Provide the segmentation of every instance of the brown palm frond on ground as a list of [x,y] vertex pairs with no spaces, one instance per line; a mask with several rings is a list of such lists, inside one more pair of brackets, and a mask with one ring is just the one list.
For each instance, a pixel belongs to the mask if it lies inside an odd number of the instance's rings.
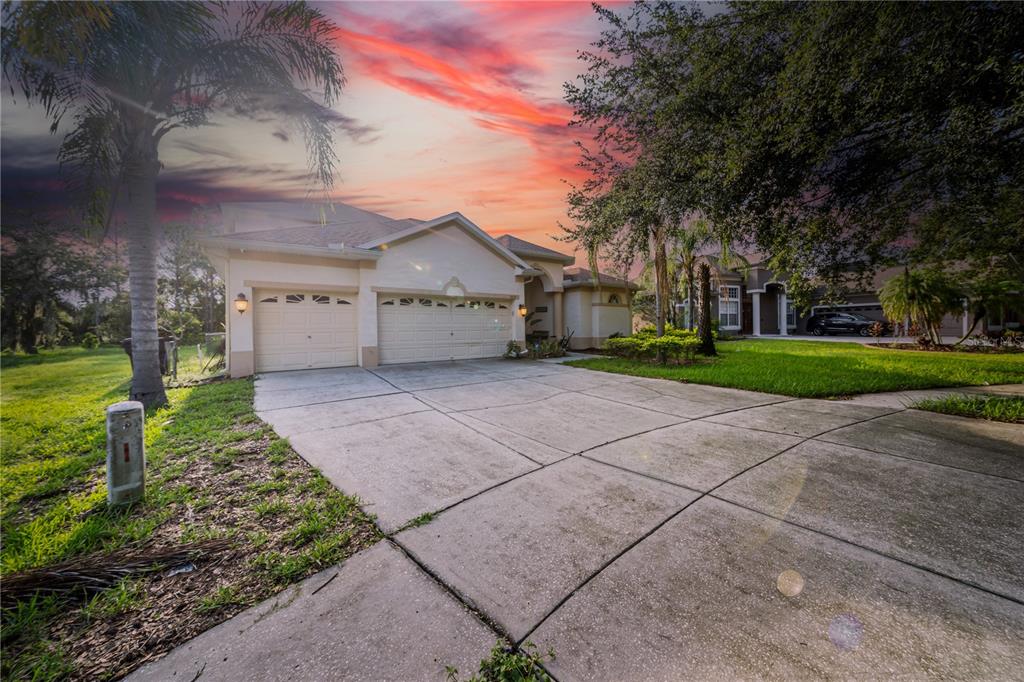
[[9,575],[0,580],[0,599],[6,606],[13,601],[29,598],[35,594],[75,596],[88,596],[112,587],[120,580],[128,576],[159,571],[201,561],[229,549],[230,541],[223,539],[214,539],[170,547],[150,548],[132,547],[105,553],[98,553],[64,562],[56,565]]

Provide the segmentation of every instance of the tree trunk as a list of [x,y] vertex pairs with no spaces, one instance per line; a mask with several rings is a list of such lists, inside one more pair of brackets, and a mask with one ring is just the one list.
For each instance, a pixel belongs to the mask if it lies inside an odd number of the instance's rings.
[[971,329],[969,329],[965,335],[960,338],[952,345],[957,346],[967,341],[978,327],[978,323],[981,322],[981,318],[986,312],[984,306],[980,306],[972,310],[965,310],[964,314],[968,315],[974,313],[974,321],[971,325]]
[[20,343],[22,352],[33,355],[38,354],[37,342],[38,338],[37,327],[37,306],[34,302],[31,307],[26,308],[29,312],[22,321],[20,333]]
[[714,343],[711,315],[711,277],[709,265],[701,262],[698,269],[699,287],[699,310],[698,333],[700,341],[699,353],[709,356],[713,356],[717,354]]
[[654,258],[655,262],[656,316],[656,322],[657,336],[663,336],[665,331],[669,293],[668,271],[666,247],[661,229],[655,232],[655,251]]
[[695,329],[695,300],[693,263],[686,265],[686,275],[687,307],[687,328],[691,330]]
[[128,234],[129,278],[129,292],[131,307],[132,350],[133,370],[130,394],[131,399],[142,402],[146,409],[166,405],[167,401],[160,370],[159,355],[159,338],[157,318],[157,264],[158,242],[156,227],[156,181],[159,165],[154,142],[150,142],[126,165],[125,182],[127,190],[125,194]]
[[215,332],[213,321],[213,303],[214,297],[213,280],[212,271],[206,270],[206,315],[205,332],[210,333]]

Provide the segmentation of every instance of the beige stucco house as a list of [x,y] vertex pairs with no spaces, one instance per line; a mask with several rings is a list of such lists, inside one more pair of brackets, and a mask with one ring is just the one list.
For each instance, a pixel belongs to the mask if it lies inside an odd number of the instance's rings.
[[572,348],[594,347],[614,332],[628,334],[630,283],[602,275],[599,287],[587,270],[572,269],[573,257],[506,235],[494,238],[458,212],[427,220],[395,219],[339,203],[327,206],[273,202],[222,204],[220,228],[200,243],[225,282],[227,306],[227,360],[230,376],[245,376],[256,372],[355,365],[373,367],[382,364],[501,356],[509,340],[573,335]]

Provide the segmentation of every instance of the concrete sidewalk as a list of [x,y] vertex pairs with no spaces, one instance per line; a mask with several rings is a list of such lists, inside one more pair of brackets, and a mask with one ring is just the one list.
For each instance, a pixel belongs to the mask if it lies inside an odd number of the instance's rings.
[[[751,392],[601,373],[542,362],[487,360],[274,374],[257,379],[256,402],[260,415],[339,488],[360,497],[392,539],[305,583],[294,592],[240,615],[136,673],[139,679],[246,679],[442,679],[449,664],[469,676],[499,636],[556,651],[547,668],[560,680],[667,680],[722,678],[893,677],[1016,678],[1024,666],[1024,427],[907,410],[910,393],[842,401],[800,400]],[[975,390],[1024,394],[1019,386]]]

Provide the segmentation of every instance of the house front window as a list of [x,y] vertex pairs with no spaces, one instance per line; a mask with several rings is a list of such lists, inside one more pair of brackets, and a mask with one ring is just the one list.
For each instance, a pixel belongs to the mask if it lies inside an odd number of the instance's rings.
[[719,297],[719,329],[740,329],[740,287],[731,285],[720,286]]
[[786,306],[786,324],[788,328],[794,328],[797,326],[796,319],[796,311],[794,307],[791,303],[787,301]]

